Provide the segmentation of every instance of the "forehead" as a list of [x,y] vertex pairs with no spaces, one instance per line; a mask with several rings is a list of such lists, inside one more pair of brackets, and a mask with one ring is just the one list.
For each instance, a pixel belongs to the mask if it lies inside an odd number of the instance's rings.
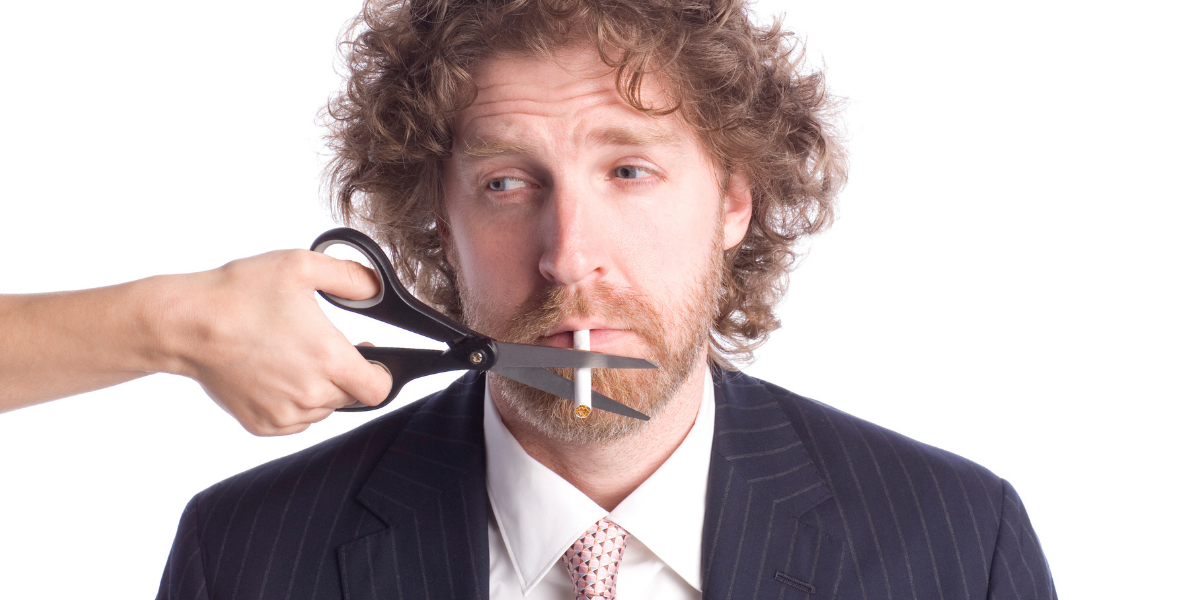
[[[618,92],[614,70],[601,62],[593,48],[567,48],[546,56],[523,54],[505,54],[482,60],[472,71],[477,91],[475,101],[457,117],[455,123],[455,149],[473,154],[489,152],[488,146],[503,138],[519,146],[519,139],[541,136],[599,145],[671,145],[694,140],[691,130],[675,114],[655,118],[630,106]],[[641,97],[644,104],[655,107],[669,106],[669,99],[655,76],[647,75],[641,83]]]

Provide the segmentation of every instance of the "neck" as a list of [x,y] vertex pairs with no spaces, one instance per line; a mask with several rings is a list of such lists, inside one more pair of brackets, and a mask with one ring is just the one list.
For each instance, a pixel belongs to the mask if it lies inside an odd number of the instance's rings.
[[706,357],[701,356],[691,373],[666,407],[638,432],[617,440],[595,443],[566,442],[546,435],[518,419],[507,399],[502,397],[494,387],[491,392],[503,422],[512,435],[529,455],[573,485],[604,509],[611,511],[656,471],[676,450],[693,426],[703,398]]

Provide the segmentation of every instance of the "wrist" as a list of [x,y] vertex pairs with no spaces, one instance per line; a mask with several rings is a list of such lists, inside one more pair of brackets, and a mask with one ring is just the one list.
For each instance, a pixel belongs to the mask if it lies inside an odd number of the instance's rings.
[[134,348],[135,360],[143,366],[141,370],[186,375],[190,361],[185,354],[189,345],[183,341],[193,327],[188,316],[191,312],[184,306],[190,295],[183,289],[187,275],[162,275],[148,278],[130,283],[130,305],[134,307],[132,313],[135,344]]

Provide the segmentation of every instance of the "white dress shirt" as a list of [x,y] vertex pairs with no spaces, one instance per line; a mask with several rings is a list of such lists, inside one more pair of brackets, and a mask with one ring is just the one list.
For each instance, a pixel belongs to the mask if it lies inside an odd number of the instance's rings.
[[715,412],[711,377],[706,372],[702,402],[697,418],[685,439],[663,465],[609,513],[561,477],[528,455],[504,425],[488,390],[484,396],[484,433],[487,456],[487,487],[491,508],[489,518],[490,598],[509,600],[575,600],[574,588],[561,557],[587,528],[605,516],[629,532],[626,550],[618,570],[616,590],[618,600],[693,600],[701,598],[701,541]]

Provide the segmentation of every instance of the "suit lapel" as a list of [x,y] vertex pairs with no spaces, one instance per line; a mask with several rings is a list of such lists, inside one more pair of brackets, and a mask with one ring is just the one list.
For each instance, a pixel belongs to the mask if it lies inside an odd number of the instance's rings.
[[716,415],[702,548],[705,598],[831,598],[836,588],[843,558],[841,543],[800,518],[832,495],[775,395],[756,379],[714,368]]
[[343,545],[338,551],[344,598],[406,598],[471,599],[481,600],[488,595],[487,499],[482,424],[482,385],[485,378],[469,374],[420,406],[372,473],[356,499],[387,524],[387,529]]
[[[483,600],[488,594],[487,499],[482,427],[482,377],[467,376],[420,406],[376,467],[356,498],[388,526],[384,530],[346,544],[337,550],[344,598],[442,598]],[[713,599],[748,598],[833,598],[844,558],[841,542],[800,518],[832,495],[774,394],[754,378],[714,369],[716,414],[702,546],[704,597]]]

